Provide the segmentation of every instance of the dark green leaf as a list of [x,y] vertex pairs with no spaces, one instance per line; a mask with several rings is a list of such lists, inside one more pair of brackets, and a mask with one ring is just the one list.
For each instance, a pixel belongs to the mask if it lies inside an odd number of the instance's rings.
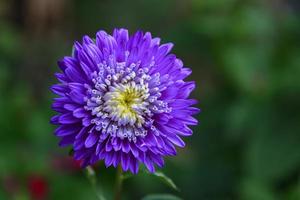
[[94,170],[91,166],[87,166],[89,167],[86,167],[86,171],[87,177],[89,180],[93,185],[96,184],[96,174]]
[[167,185],[177,191],[179,191],[178,187],[176,186],[172,179],[165,175],[163,172],[158,171],[152,174],[153,175],[157,177],[161,180]]

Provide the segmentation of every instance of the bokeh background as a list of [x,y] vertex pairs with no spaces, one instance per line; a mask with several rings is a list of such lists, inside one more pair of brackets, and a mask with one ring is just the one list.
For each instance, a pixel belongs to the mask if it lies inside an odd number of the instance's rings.
[[[197,87],[192,96],[200,100],[199,106],[203,111],[198,117],[200,125],[194,128],[194,136],[185,139],[187,148],[179,150],[178,157],[167,159],[166,166],[163,170],[180,188],[181,192],[174,191],[153,177],[141,174],[124,182],[123,199],[134,200],[151,193],[169,193],[190,200],[300,200],[300,23],[300,1],[294,0],[109,0],[0,0],[0,199],[25,200],[59,200],[63,199],[82,200],[92,200],[96,197],[84,173],[68,154],[69,149],[61,149],[57,147],[58,139],[52,135],[55,127],[49,124],[49,119],[54,113],[50,108],[51,100],[54,96],[49,90],[49,86],[55,82],[53,74],[59,69],[55,62],[64,55],[70,55],[73,41],[78,40],[85,34],[93,37],[98,29],[102,29],[111,32],[114,27],[126,27],[132,33],[138,29],[151,31],[153,35],[162,37],[164,42],[175,42],[174,53],[184,61],[185,65],[193,69],[192,79],[197,80]],[[112,197],[115,169],[105,169],[101,163],[95,167],[99,183],[108,197]]]

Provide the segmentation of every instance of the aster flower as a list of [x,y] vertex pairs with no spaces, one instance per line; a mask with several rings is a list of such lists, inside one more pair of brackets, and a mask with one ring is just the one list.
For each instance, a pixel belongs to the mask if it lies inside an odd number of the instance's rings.
[[52,86],[51,90],[60,97],[55,98],[52,107],[58,114],[51,118],[51,122],[59,127],[55,131],[55,135],[61,139],[59,145],[64,146],[71,145],[74,151],[74,159],[82,161],[83,167],[93,164],[102,159],[106,166],[115,166],[121,165],[124,171],[130,170],[133,174],[138,172],[140,163],[144,164],[150,172],[155,172],[155,165],[162,167],[164,163],[164,157],[176,155],[175,145],[184,148],[185,144],[181,137],[192,135],[192,131],[188,126],[197,124],[197,120],[191,116],[197,114],[200,109],[192,107],[197,101],[188,97],[196,84],[192,81],[182,80],[191,74],[191,70],[184,67],[182,61],[173,54],[169,54],[174,44],[169,43],[160,45],[160,38],[153,38],[149,32],[145,33],[139,31],[129,37],[127,29],[114,29],[112,36],[103,31],[98,31],[95,41],[87,36],[83,36],[82,43],[75,42],[72,56],[65,57],[57,63],[62,72],[54,74],[60,83]]

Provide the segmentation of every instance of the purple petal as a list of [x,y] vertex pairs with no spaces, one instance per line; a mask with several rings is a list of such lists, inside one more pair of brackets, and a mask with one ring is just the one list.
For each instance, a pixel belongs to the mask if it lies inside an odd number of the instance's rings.
[[89,148],[95,145],[98,140],[98,135],[94,132],[93,132],[89,134],[85,141],[85,147],[87,148]]
[[73,111],[73,116],[77,118],[82,118],[88,115],[87,111],[83,108],[77,108],[77,109]]
[[66,92],[67,93],[69,91],[68,87],[66,85],[58,84],[57,85],[53,85],[51,88],[51,91],[56,94],[62,96],[64,96]]
[[152,173],[156,172],[155,171],[155,170],[152,160],[150,160],[149,156],[145,156],[145,158],[144,163],[148,170]]
[[84,100],[84,96],[80,93],[76,91],[72,91],[69,93],[69,97],[76,103],[83,105],[85,103]]
[[59,146],[63,147],[66,146],[73,144],[74,140],[75,140],[75,136],[74,135],[71,135],[63,137],[59,143]]
[[79,132],[80,128],[72,125],[62,125],[55,130],[55,135],[60,137],[74,134]]
[[130,159],[128,155],[123,153],[121,155],[121,162],[122,168],[125,172],[126,171],[129,169]]
[[73,104],[69,103],[68,104],[64,104],[63,108],[64,106],[64,110],[65,109],[69,111],[73,111],[79,107],[77,104]]
[[173,101],[174,102],[169,103],[169,106],[175,109],[182,109],[188,107],[192,105],[197,104],[197,100],[193,99],[177,99]]
[[76,123],[80,120],[76,118],[75,118],[72,113],[64,113],[66,114],[62,114],[59,118],[59,123],[64,124],[71,124]]
[[130,150],[130,146],[128,141],[126,140],[125,139],[122,143],[122,151],[126,153],[128,153]]
[[106,49],[111,53],[116,48],[117,44],[114,38],[106,33],[105,31],[99,31],[96,35],[96,43],[100,50],[102,50]]
[[108,167],[111,165],[113,160],[112,161],[113,157],[113,152],[107,152],[105,158],[105,166]]
[[169,140],[174,144],[182,148],[186,145],[185,144],[183,140],[178,136],[175,134],[171,135],[168,136],[168,140]]
[[50,119],[50,122],[55,125],[59,125],[58,120],[60,116],[61,115],[56,115],[54,116]]
[[133,174],[137,174],[139,170],[139,163],[134,157],[130,156],[130,162],[129,166],[130,170]]

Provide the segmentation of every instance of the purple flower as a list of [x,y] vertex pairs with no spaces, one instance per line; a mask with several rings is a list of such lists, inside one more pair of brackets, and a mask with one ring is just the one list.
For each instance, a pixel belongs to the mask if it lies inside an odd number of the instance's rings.
[[195,85],[194,81],[182,81],[192,73],[190,69],[183,67],[183,62],[173,54],[169,54],[174,44],[169,43],[160,45],[160,38],[153,38],[149,32],[145,33],[139,31],[130,37],[126,29],[115,29],[112,36],[103,31],[98,31],[95,41],[87,36],[83,37],[82,43],[75,42],[72,56],[64,57],[58,64],[62,72],[54,74],[60,83],[52,86],[51,90],[60,97],[55,98],[51,108],[60,114],[53,116],[51,122],[59,127],[55,131],[55,135],[61,138],[59,145],[63,146],[72,145],[74,152],[74,159],[82,161],[82,167],[93,164],[100,160],[104,160],[106,166],[116,166],[121,164],[123,171],[129,170],[133,173],[138,173],[139,163],[144,163],[150,172],[155,172],[154,164],[160,167],[164,165],[164,156],[176,156],[175,146],[184,147],[185,143],[180,137],[192,135],[192,131],[188,126],[197,124],[197,120],[191,116],[197,114],[199,109],[191,106],[198,102],[188,98]]

